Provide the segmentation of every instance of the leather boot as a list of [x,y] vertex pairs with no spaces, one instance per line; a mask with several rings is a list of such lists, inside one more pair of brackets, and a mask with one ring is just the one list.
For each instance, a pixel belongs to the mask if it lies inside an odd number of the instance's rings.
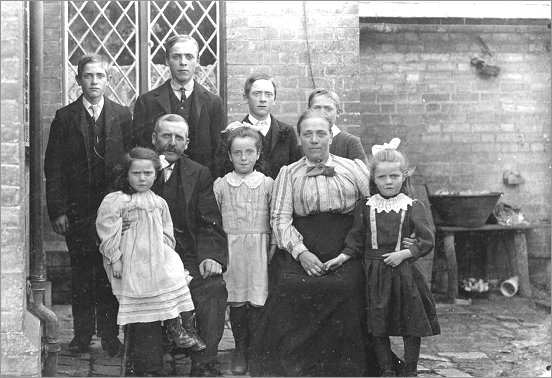
[[417,362],[407,362],[405,368],[405,372],[404,376],[407,377],[417,377]]
[[198,334],[194,326],[195,322],[195,313],[192,311],[181,312],[182,325],[185,331],[193,338],[195,343],[190,349],[191,352],[196,352],[201,351],[206,349],[206,344]]
[[231,371],[235,374],[242,375],[246,373],[248,369],[248,336],[247,313],[247,304],[239,307],[230,307],[229,317],[235,342],[235,350],[232,358]]
[[394,377],[396,376],[394,367],[392,363],[385,363],[383,364],[382,365],[382,375],[380,376],[387,377]]
[[176,344],[177,347],[184,348],[189,348],[193,346],[197,343],[195,339],[188,334],[186,330],[183,328],[180,317],[177,317],[172,319],[166,320],[164,322],[166,326],[167,337]]

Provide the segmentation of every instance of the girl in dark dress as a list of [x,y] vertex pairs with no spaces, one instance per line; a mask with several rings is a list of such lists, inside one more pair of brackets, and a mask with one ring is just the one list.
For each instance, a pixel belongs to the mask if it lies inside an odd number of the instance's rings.
[[[358,202],[353,225],[345,240],[344,258],[329,261],[327,265],[331,267],[354,256],[362,255],[366,281],[367,329],[373,337],[378,362],[383,370],[383,376],[395,376],[392,353],[389,336],[402,336],[404,342],[405,376],[416,376],[420,349],[421,337],[440,334],[440,328],[437,317],[434,299],[421,271],[416,262],[418,258],[430,253],[434,243],[434,235],[429,223],[429,218],[423,203],[408,197],[408,177],[412,172],[404,155],[395,149],[401,141],[396,137],[391,143],[383,146],[374,146],[372,151],[373,157],[370,164],[372,196]],[[415,238],[402,243],[403,236],[414,236]]]

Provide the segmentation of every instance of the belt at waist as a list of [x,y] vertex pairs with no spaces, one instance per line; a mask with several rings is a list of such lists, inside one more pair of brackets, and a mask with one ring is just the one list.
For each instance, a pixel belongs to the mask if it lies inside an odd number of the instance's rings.
[[261,227],[257,229],[251,229],[243,230],[236,228],[224,228],[223,226],[224,231],[228,234],[270,234],[271,232],[270,228]]
[[371,259],[383,259],[385,258],[381,255],[388,253],[393,252],[395,251],[386,250],[382,249],[366,249],[364,253],[364,258]]

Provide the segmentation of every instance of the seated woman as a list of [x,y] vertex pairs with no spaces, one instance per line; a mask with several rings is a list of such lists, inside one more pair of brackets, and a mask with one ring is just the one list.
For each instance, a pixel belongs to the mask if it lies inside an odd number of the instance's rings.
[[331,120],[307,110],[300,118],[297,127],[304,155],[300,160],[282,168],[274,183],[271,223],[279,247],[269,266],[269,294],[252,343],[250,372],[253,376],[370,376],[379,373],[373,354],[366,351],[371,347],[366,336],[363,268],[359,259],[351,259],[342,265],[338,262],[336,270],[329,270],[327,262],[338,257],[343,249],[345,238],[352,224],[354,207],[358,199],[369,194],[369,172],[361,160],[351,160],[329,154],[329,147],[332,141]]

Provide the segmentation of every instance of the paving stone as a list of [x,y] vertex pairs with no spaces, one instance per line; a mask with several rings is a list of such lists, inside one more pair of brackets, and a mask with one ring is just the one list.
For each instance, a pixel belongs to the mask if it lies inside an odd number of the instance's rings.
[[468,360],[485,359],[489,358],[485,353],[477,352],[446,352],[438,353],[438,355],[446,357],[449,357],[455,360],[465,359]]
[[442,376],[447,377],[471,377],[471,375],[456,369],[439,369],[435,372]]
[[438,361],[446,362],[450,361],[449,359],[442,357],[433,356],[433,355],[420,354],[419,359],[423,360]]

